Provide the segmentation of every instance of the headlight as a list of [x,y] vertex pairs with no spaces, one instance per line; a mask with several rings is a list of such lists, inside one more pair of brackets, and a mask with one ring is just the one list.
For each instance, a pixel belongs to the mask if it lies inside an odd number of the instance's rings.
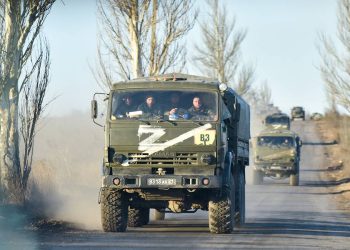
[[208,154],[203,154],[200,159],[202,164],[209,165],[213,164],[215,159],[216,158],[212,155]]
[[226,91],[228,88],[227,84],[223,83],[222,82],[219,86],[219,90],[222,92]]
[[124,155],[122,154],[115,153],[113,157],[113,162],[116,163],[121,164],[128,158]]

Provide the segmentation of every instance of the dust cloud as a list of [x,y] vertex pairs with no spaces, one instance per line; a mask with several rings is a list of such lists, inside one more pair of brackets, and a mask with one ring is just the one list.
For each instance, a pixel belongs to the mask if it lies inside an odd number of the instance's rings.
[[93,124],[88,113],[76,112],[63,117],[49,117],[42,119],[36,139],[32,177],[31,175],[30,204],[35,207],[38,213],[55,220],[60,220],[73,223],[77,226],[84,229],[100,229],[100,214],[98,202],[98,194],[100,186],[100,170],[102,162],[104,142],[103,141],[103,128],[97,126]]

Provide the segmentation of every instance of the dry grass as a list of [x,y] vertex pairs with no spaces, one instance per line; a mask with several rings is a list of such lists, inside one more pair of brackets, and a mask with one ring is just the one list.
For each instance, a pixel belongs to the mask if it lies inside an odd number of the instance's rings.
[[348,181],[350,177],[350,117],[346,116],[340,116],[328,115],[322,120],[317,122],[317,126],[319,130],[321,137],[324,142],[330,142],[335,141],[338,143],[336,144],[325,147],[328,164],[328,171],[325,177],[339,184],[335,186],[332,192],[337,195],[335,198],[342,209],[350,209],[350,182]]

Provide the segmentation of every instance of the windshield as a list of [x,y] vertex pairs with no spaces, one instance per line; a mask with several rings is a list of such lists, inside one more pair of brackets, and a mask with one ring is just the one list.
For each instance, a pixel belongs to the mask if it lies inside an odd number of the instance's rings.
[[269,136],[264,136],[262,137],[258,137],[258,145],[261,146],[265,146],[270,147],[274,146],[283,147],[293,147],[293,143],[294,141],[292,137],[284,136],[279,137]]
[[217,121],[218,94],[214,92],[179,90],[154,91],[136,90],[132,90],[130,91],[122,91],[114,92],[113,95],[111,111],[111,120],[118,120],[132,119],[137,120],[158,120],[162,119],[169,120],[186,120],[209,121]]
[[289,118],[287,117],[267,117],[266,120],[266,124],[288,124],[289,122]]

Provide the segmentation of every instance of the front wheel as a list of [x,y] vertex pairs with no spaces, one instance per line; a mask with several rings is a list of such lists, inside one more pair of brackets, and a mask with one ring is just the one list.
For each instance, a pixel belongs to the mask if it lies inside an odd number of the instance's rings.
[[232,176],[230,185],[226,189],[221,196],[222,197],[218,197],[212,198],[209,202],[209,229],[211,233],[222,234],[230,233],[233,231],[235,219],[234,220],[235,208],[235,193],[233,189],[234,185],[234,180]]
[[263,183],[263,181],[264,173],[261,171],[257,170],[253,170],[253,185],[259,185]]
[[290,175],[290,186],[299,186],[299,164],[297,164],[296,167],[296,169],[294,173]]
[[101,217],[102,227],[105,232],[122,232],[126,231],[128,218],[128,210],[127,197],[124,192],[120,190],[103,188],[101,191]]

